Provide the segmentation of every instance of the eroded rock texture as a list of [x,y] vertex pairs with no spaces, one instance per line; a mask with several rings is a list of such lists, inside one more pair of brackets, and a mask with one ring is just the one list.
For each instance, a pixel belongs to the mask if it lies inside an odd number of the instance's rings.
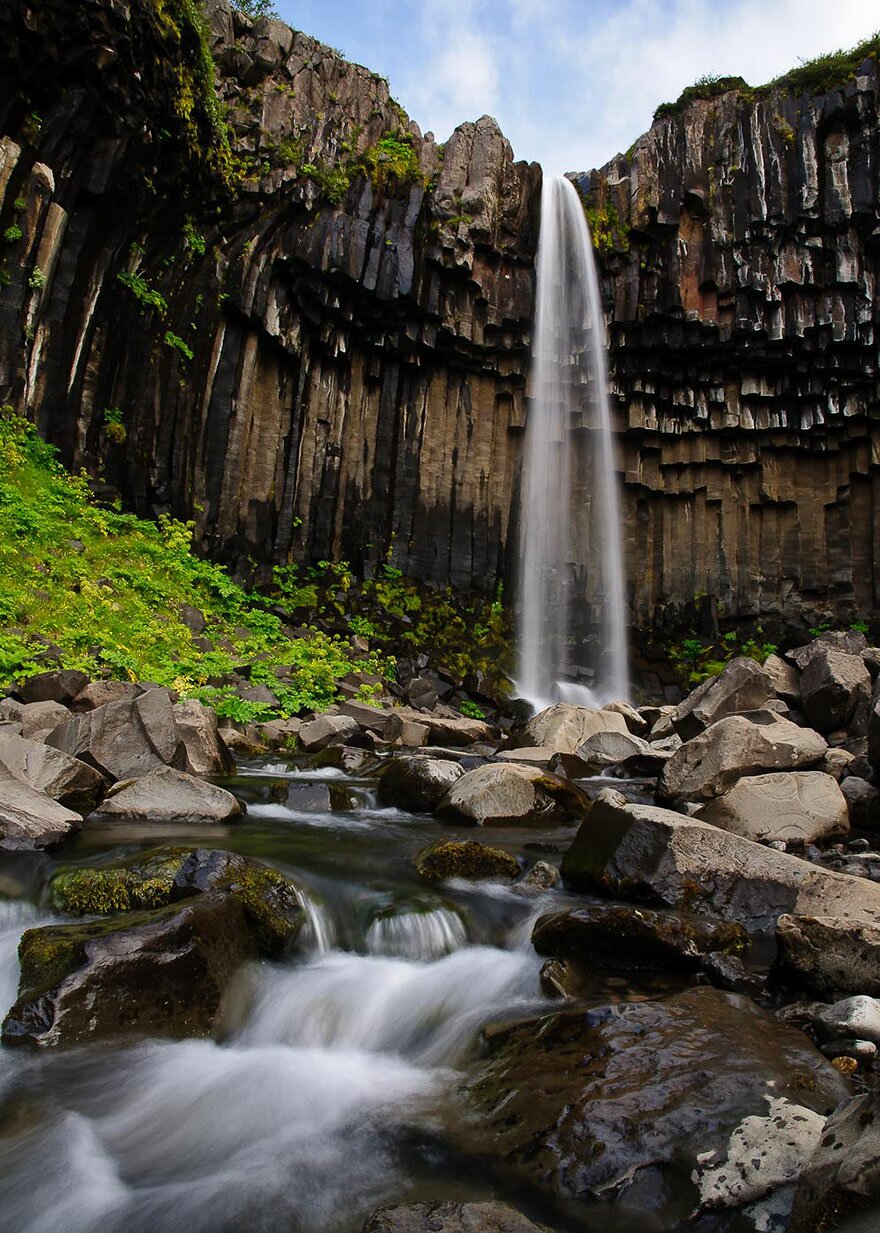
[[[442,149],[402,113],[383,80],[276,21],[249,22],[222,0],[209,0],[219,93],[232,121],[232,160],[248,164],[231,193],[219,192],[209,173],[210,125],[187,117],[195,50],[181,0],[46,0],[37,7],[20,0],[0,13],[0,257],[0,397],[29,414],[72,464],[103,472],[142,514],[166,510],[195,518],[200,546],[238,565],[341,556],[366,569],[385,559],[414,576],[488,590],[513,571],[541,169],[516,162],[492,119],[463,124]],[[598,227],[610,327],[612,380],[625,485],[626,545],[632,614],[639,623],[709,592],[732,614],[835,610],[842,617],[874,608],[877,370],[874,297],[878,249],[877,63],[871,59],[841,88],[815,98],[778,91],[758,100],[732,92],[661,119],[627,154],[579,180]],[[420,173],[403,181],[337,173],[393,132],[410,136]],[[168,305],[152,304],[117,277],[135,274]],[[578,499],[589,501],[589,476],[578,479]],[[581,566],[589,574],[590,544],[580,544]]]

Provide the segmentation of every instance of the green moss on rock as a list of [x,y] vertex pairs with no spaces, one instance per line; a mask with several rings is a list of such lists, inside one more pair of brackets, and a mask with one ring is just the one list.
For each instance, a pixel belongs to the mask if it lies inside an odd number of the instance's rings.
[[74,915],[102,915],[161,907],[171,902],[174,879],[189,849],[158,849],[138,857],[123,867],[61,869],[50,882],[50,902],[54,909]]
[[505,851],[472,841],[440,840],[419,853],[414,862],[416,870],[425,881],[434,883],[451,878],[463,878],[469,880],[477,880],[485,878],[501,878],[512,880],[520,874],[519,865],[515,857]]

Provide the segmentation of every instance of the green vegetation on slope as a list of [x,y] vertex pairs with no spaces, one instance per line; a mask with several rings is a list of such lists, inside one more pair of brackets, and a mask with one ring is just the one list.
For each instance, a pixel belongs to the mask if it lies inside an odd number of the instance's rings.
[[[375,654],[353,660],[346,639],[315,630],[302,637],[286,638],[280,620],[234,582],[222,567],[199,559],[191,551],[192,526],[162,516],[157,524],[95,504],[85,479],[71,476],[59,465],[54,448],[41,440],[33,427],[4,407],[0,416],[0,687],[61,663],[96,676],[153,681],[213,703],[220,714],[239,719],[260,719],[328,705],[336,695],[337,681],[353,670],[385,677],[392,665]],[[223,678],[237,668],[254,684],[267,683],[280,701],[279,711],[242,700]],[[182,604],[202,611],[207,623],[198,643],[181,617]],[[280,680],[275,668],[289,672]]]
[[734,89],[749,102],[761,98],[775,90],[787,90],[796,94],[818,95],[827,92],[853,78],[858,67],[867,59],[880,57],[880,31],[851,49],[840,49],[805,62],[760,87],[750,87],[742,77],[723,77],[705,76],[683,91],[676,101],[663,103],[654,112],[654,120],[679,113],[691,102],[698,99],[711,99]]

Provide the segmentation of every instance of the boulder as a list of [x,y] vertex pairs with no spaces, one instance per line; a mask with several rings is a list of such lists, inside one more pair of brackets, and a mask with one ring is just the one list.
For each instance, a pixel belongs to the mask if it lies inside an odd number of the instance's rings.
[[429,677],[420,675],[411,679],[406,686],[406,697],[411,706],[418,710],[424,709],[429,711],[434,709],[438,702],[438,694],[435,684]]
[[[876,1226],[876,1204],[880,1199],[880,1103],[875,1093],[861,1093],[842,1103],[826,1121],[820,1141],[799,1180],[795,1194],[787,1233],[822,1233],[826,1230],[849,1228],[852,1233],[867,1233]],[[868,1218],[860,1220],[855,1214],[853,1222],[839,1223],[843,1217],[863,1211]]]
[[593,771],[600,771],[605,768],[623,763],[630,759],[652,754],[652,747],[648,742],[627,732],[606,731],[594,733],[577,748],[575,756]]
[[440,802],[451,787],[465,773],[457,762],[436,758],[416,756],[399,756],[389,760],[380,775],[378,786],[378,798],[380,803],[417,813],[431,812]]
[[466,1145],[491,1156],[520,1183],[537,1188],[555,1200],[615,1200],[628,1214],[628,1227],[640,1227],[648,1214],[657,1221],[644,1227],[679,1228],[696,1209],[737,1208],[794,1182],[817,1146],[826,1114],[848,1095],[848,1084],[800,1032],[779,1022],[743,996],[697,987],[670,998],[589,1009],[575,1008],[502,1027],[488,1035],[489,1060],[468,1086],[470,1099],[481,1118],[458,1129]]
[[868,1041],[880,1046],[880,1001],[868,995],[857,995],[846,998],[820,1010],[813,1019],[813,1024],[819,1036],[826,1041],[841,1037]]
[[109,703],[94,710],[73,716],[53,730],[47,739],[48,744],[93,766],[110,781],[134,778],[166,764],[185,771],[188,764],[186,748],[176,726],[173,705],[167,690],[151,689],[134,699]]
[[163,907],[171,902],[175,875],[190,852],[189,848],[164,847],[143,852],[121,865],[104,866],[62,867],[55,872],[49,884],[49,901],[53,909],[74,916],[102,916]]
[[103,795],[106,786],[103,777],[92,767],[40,741],[28,740],[10,733],[0,732],[0,770],[27,784],[32,788],[73,809],[89,810]]
[[342,812],[352,809],[355,803],[355,799],[349,789],[341,784],[334,782],[305,781],[290,783],[287,788],[286,807],[292,810],[307,813],[326,813],[338,811]]
[[650,725],[645,717],[633,705],[621,700],[617,700],[604,705],[601,710],[622,715],[629,731],[635,735],[643,736],[647,734]]
[[515,764],[493,763],[466,771],[449,789],[437,807],[438,815],[474,825],[491,826],[553,826],[579,822],[589,809],[589,800],[582,791],[570,782],[548,773],[539,768]]
[[468,1203],[434,1202],[402,1205],[378,1209],[367,1220],[361,1233],[550,1233],[546,1226],[536,1224],[506,1203],[492,1201]]
[[0,775],[0,850],[23,850],[49,847],[59,843],[72,832],[81,829],[82,816],[57,802],[47,795],[7,772]]
[[3,1022],[3,1043],[48,1046],[119,1038],[134,1035],[178,1038],[211,1034],[219,1025],[223,996],[236,970],[254,951],[241,904],[233,897],[216,893],[148,914],[135,913],[96,922],[49,926],[25,931],[19,946],[21,975],[18,999]]
[[635,969],[696,968],[705,955],[717,951],[739,955],[747,948],[748,936],[742,926],[734,923],[716,921],[690,914],[623,905],[596,904],[577,908],[567,908],[541,916],[533,928],[532,943],[539,955],[573,961],[587,968]]
[[756,776],[746,776],[738,780],[729,791],[702,807],[696,816],[701,820],[748,839],[764,842],[781,841],[786,843],[805,844],[843,836],[849,832],[849,816],[846,798],[836,780],[820,771],[788,771]]
[[361,729],[373,732],[384,738],[386,725],[395,711],[389,707],[378,707],[365,703],[352,700],[347,700],[339,703],[338,709],[340,714],[349,716],[357,722]]
[[316,752],[332,744],[344,745],[360,731],[358,723],[348,715],[320,715],[315,719],[302,725],[297,738],[305,751]]
[[76,713],[94,710],[111,702],[131,701],[144,692],[140,685],[133,682],[110,680],[97,680],[88,683],[76,696],[70,707]]
[[46,702],[54,702],[68,707],[87,684],[90,678],[84,673],[77,670],[54,670],[33,675],[15,691],[23,703]]
[[880,887],[866,880],[834,872],[683,815],[655,806],[628,804],[620,794],[606,789],[599,795],[562,860],[562,877],[568,888],[628,899],[643,900],[743,924],[748,930],[769,930],[784,912],[858,918],[880,923]]
[[257,725],[261,741],[270,749],[275,750],[281,749],[288,750],[295,749],[298,744],[298,735],[302,725],[302,720],[295,718],[273,720]]
[[872,684],[869,671],[860,656],[825,647],[812,656],[804,669],[801,682],[802,694],[801,707],[808,721],[821,732],[827,733],[840,728],[846,728],[859,704],[867,705],[871,695]]
[[519,875],[520,869],[516,858],[505,851],[472,841],[440,840],[420,852],[413,863],[419,875],[427,882],[434,883],[454,878],[470,880],[499,879],[511,881]]
[[722,718],[733,714],[757,710],[774,695],[774,684],[770,673],[752,659],[738,656],[732,660],[718,676],[707,679],[680,703],[671,717],[674,728],[684,740],[689,740]]
[[821,761],[827,749],[827,742],[818,734],[768,712],[754,712],[749,716],[731,716],[724,718],[681,746],[666,763],[659,781],[659,795],[669,800],[708,800],[729,790],[739,778],[763,771],[807,768]]
[[172,709],[175,726],[186,750],[187,765],[184,769],[195,775],[208,776],[227,774],[233,770],[234,766],[232,755],[219,733],[217,718],[214,711],[196,699],[190,698],[174,703]]
[[[469,746],[490,741],[492,737],[492,728],[483,721],[460,715],[448,714],[438,714],[435,710],[427,714],[407,708],[396,708],[392,713],[397,719],[410,721],[428,726],[428,743],[456,747]],[[389,730],[385,733],[391,740],[392,734]]]
[[411,748],[419,748],[428,744],[430,739],[430,730],[428,724],[396,713],[389,718],[385,731],[385,740]]
[[188,774],[166,766],[160,766],[137,780],[122,782],[117,790],[106,798],[92,815],[95,819],[127,818],[166,823],[170,822],[185,824],[221,823],[239,818],[244,810],[232,793]]
[[797,667],[774,654],[769,656],[762,665],[765,672],[769,675],[775,695],[790,704],[799,706],[801,698],[801,674]]
[[848,750],[836,748],[829,748],[822,760],[818,765],[817,769],[831,776],[840,783],[848,773],[848,769],[855,760],[855,755]]
[[867,639],[862,632],[854,630],[838,631],[828,630],[823,632],[807,644],[787,652],[785,658],[794,664],[803,672],[814,656],[828,649],[859,657],[868,648]]
[[17,711],[16,720],[21,723],[21,735],[27,739],[42,741],[49,732],[70,717],[70,712],[62,704],[51,701],[41,702],[13,704]]
[[625,717],[617,712],[577,706],[566,703],[559,703],[535,715],[526,725],[523,743],[528,746],[548,748],[555,753],[575,753],[578,747],[596,733],[609,731],[627,734],[628,730]]
[[495,756],[497,761],[508,763],[514,763],[542,767],[548,767],[553,760],[558,757],[552,750],[542,747],[521,747],[517,748],[499,751]]
[[[863,994],[880,998],[880,924],[873,915],[861,920],[856,914],[844,916],[815,914],[782,914],[776,924],[777,954],[773,970],[774,977],[779,981],[808,989],[821,997],[836,998],[851,994]],[[860,886],[873,888],[873,884],[860,881]]]
[[841,791],[847,805],[851,825],[859,830],[876,831],[880,828],[880,791],[866,780],[858,776],[848,776],[840,782]]

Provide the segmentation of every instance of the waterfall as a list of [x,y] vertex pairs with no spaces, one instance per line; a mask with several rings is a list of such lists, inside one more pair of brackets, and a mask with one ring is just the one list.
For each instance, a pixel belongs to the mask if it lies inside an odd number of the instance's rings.
[[[544,178],[537,264],[536,314],[532,352],[530,405],[525,437],[522,515],[522,548],[519,586],[518,693],[538,709],[562,699],[589,705],[629,696],[620,508],[608,396],[604,322],[592,245],[582,204],[574,185],[563,176]],[[599,644],[591,687],[563,679],[588,625],[598,626]]]

